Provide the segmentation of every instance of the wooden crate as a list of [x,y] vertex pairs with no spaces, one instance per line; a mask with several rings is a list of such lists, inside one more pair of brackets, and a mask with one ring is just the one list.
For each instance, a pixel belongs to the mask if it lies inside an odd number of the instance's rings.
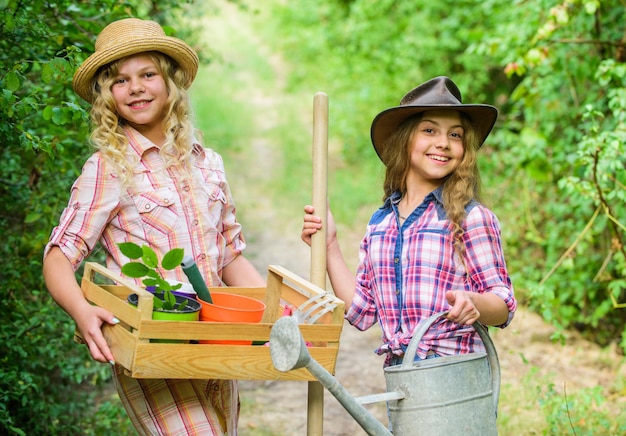
[[[232,345],[188,343],[153,343],[150,339],[207,340],[251,340],[257,342],[267,342],[274,322],[283,314],[284,304],[297,307],[311,297],[326,291],[279,266],[269,265],[266,288],[221,287],[209,290],[244,295],[264,301],[267,307],[261,323],[179,322],[152,320],[153,295],[132,282],[116,275],[103,266],[89,261],[85,266],[81,287],[87,299],[92,303],[110,311],[121,321],[116,326],[107,325],[103,327],[103,333],[113,353],[116,362],[124,367],[128,375],[135,378],[233,379],[252,380],[299,380],[314,381],[314,377],[304,368],[284,373],[276,370],[272,364],[269,347],[265,345]],[[344,302],[332,296],[335,309],[321,317],[316,324],[301,324],[300,329],[305,340],[311,343],[309,350],[312,357],[329,372],[334,374],[344,313]],[[126,300],[129,293],[136,293],[140,296],[138,306],[131,306]],[[113,280],[117,285],[97,284],[99,276]],[[77,333],[77,341],[82,340]]]

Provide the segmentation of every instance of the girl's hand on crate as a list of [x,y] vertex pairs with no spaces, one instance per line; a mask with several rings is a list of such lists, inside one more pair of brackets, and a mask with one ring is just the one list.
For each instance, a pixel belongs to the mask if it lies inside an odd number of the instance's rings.
[[102,333],[102,326],[107,324],[114,325],[120,322],[109,312],[102,308],[88,304],[89,307],[85,308],[80,314],[76,315],[75,320],[77,327],[81,334],[85,343],[88,347],[91,355],[93,359],[100,362],[114,364],[114,357]]
[[95,361],[114,363],[114,357],[103,336],[101,329],[104,324],[115,324],[119,322],[110,312],[97,306],[93,306],[86,300],[82,291],[76,280],[71,263],[58,246],[53,246],[44,260],[43,271],[46,286],[54,299],[74,320],[78,329],[90,351],[92,357]]

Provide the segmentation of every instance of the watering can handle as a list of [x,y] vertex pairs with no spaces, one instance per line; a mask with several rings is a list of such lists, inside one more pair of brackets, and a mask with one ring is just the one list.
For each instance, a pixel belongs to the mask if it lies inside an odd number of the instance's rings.
[[[496,349],[488,333],[487,328],[478,322],[474,322],[473,326],[481,338],[485,346],[491,373],[493,398],[494,402],[494,409],[497,410],[500,388],[500,367]],[[415,356],[419,343],[426,332],[436,320],[447,315],[449,311],[443,311],[434,314],[427,319],[421,322],[416,328],[404,356]],[[404,358],[400,369],[405,370],[411,369],[415,363],[413,358],[408,359]]]

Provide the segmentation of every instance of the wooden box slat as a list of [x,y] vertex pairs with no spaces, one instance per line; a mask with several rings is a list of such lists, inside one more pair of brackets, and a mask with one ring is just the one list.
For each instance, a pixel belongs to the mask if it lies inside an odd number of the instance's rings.
[[[86,298],[92,303],[98,306],[103,307],[115,314],[118,319],[122,319],[130,326],[136,329],[139,328],[141,320],[141,313],[126,301],[127,296],[132,292],[122,292],[123,287],[108,287],[107,292],[102,291],[106,289],[92,282],[83,280],[81,287]],[[108,292],[111,290],[115,290],[118,295]]]
[[[204,344],[139,344],[136,348],[135,361],[130,376],[137,378],[162,378],[164,374],[168,374],[168,378],[198,378],[198,375],[204,375],[208,378],[226,379],[267,380],[302,380],[311,381],[316,380],[305,368],[284,373],[276,370],[271,361],[269,346],[208,345]],[[336,349],[311,347],[309,351],[314,359],[325,368],[334,368],[336,359]],[[185,365],[180,365],[180,361],[184,361]]]
[[[236,340],[243,337],[253,341],[268,341],[273,323],[263,323],[253,324],[245,323],[199,322],[184,322],[153,320],[142,321],[137,337],[143,339],[183,339],[204,340]],[[305,341],[317,341],[334,342],[341,333],[341,325],[326,325],[322,324],[308,325],[299,326]]]

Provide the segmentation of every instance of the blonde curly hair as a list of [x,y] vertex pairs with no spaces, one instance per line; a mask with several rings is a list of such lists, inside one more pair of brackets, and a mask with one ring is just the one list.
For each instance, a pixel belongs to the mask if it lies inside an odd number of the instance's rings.
[[[464,257],[465,249],[463,242],[463,222],[466,216],[465,207],[473,200],[480,201],[480,190],[481,186],[480,177],[477,161],[477,152],[480,146],[480,139],[472,125],[471,120],[467,115],[460,113],[461,123],[464,130],[463,140],[464,150],[463,159],[454,172],[446,177],[442,189],[444,209],[451,224],[455,251],[462,261]],[[386,172],[383,187],[384,191],[383,202],[394,192],[400,192],[403,196],[407,190],[406,180],[410,169],[410,158],[412,139],[423,116],[423,112],[406,119],[386,141],[381,158],[386,164]]]
[[[146,53],[163,76],[168,92],[168,96],[163,124],[164,142],[160,148],[160,152],[168,168],[176,167],[181,170],[183,174],[188,174],[191,167],[191,158],[193,151],[191,145],[197,140],[192,121],[191,107],[187,92],[183,85],[186,78],[184,73],[170,57],[159,52]],[[92,83],[95,98],[90,113],[92,123],[94,127],[90,138],[92,142],[106,160],[111,163],[118,172],[124,186],[130,186],[132,177],[133,169],[137,162],[129,161],[127,153],[128,141],[124,133],[125,120],[117,114],[115,102],[111,90],[118,73],[120,66],[124,59],[120,59],[104,66],[96,74]]]

